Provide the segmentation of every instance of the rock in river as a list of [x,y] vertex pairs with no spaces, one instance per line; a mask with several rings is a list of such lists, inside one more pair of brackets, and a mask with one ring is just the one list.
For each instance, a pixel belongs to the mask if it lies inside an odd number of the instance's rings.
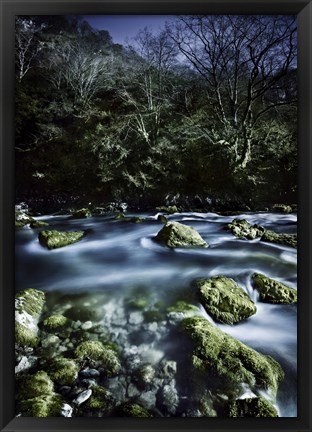
[[193,247],[197,246],[204,247],[208,247],[207,241],[204,241],[197,231],[193,228],[189,226],[182,224],[178,222],[167,222],[161,230],[160,230],[155,238],[157,242],[165,245],[172,248],[179,247]]
[[226,324],[235,324],[247,318],[256,313],[256,306],[246,293],[233,279],[222,276],[218,276],[205,280],[197,280],[195,284],[198,290],[200,300],[208,314],[212,315],[212,318],[218,322]]
[[283,304],[289,304],[293,303],[297,301],[297,290],[290,288],[279,282],[265,276],[265,275],[257,273],[253,273],[253,283],[255,287],[260,293],[260,300],[264,302],[270,303]]
[[70,232],[51,230],[46,230],[39,233],[39,242],[50,249],[53,249],[63,247],[72,244],[81,240],[85,233],[84,231],[74,231]]

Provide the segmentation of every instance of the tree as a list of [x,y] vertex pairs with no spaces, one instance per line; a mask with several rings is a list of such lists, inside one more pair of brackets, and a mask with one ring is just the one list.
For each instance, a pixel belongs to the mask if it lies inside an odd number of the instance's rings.
[[252,158],[252,146],[257,137],[257,127],[260,121],[274,114],[280,106],[294,102],[294,98],[286,98],[277,92],[287,76],[296,68],[296,29],[295,18],[286,16],[189,16],[180,18],[179,22],[174,28],[167,29],[181,52],[203,79],[206,85],[207,101],[213,111],[213,116],[203,130],[211,144],[218,146],[226,146],[231,156],[234,170],[245,169]]

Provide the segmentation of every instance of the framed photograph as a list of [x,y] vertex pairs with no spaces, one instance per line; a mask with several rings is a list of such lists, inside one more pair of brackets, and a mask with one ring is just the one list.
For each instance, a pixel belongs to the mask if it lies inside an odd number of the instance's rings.
[[0,248],[1,334],[0,431],[179,431],[311,431],[311,229],[311,49],[312,1],[264,0],[258,2],[198,0],[138,1],[1,1],[1,235]]

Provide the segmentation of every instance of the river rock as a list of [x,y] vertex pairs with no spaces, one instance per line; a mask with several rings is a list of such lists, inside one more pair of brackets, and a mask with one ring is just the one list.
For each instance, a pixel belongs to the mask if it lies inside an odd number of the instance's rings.
[[77,242],[81,240],[86,233],[83,231],[71,231],[71,232],[52,230],[48,230],[39,232],[39,241],[42,245],[47,247],[49,249],[53,249],[63,247]]
[[297,301],[297,292],[294,288],[290,288],[283,284],[262,274],[254,273],[252,277],[254,287],[259,291],[260,295],[260,300],[264,302],[270,303],[283,304],[289,304],[293,303]]
[[34,220],[30,222],[30,227],[33,228],[39,228],[47,226],[49,226],[49,223],[42,221],[36,220]]
[[262,397],[256,397],[250,398],[240,399],[226,403],[222,411],[222,416],[229,417],[251,417],[255,418],[262,417],[279,417],[278,413],[275,407],[267,400]]
[[61,315],[52,315],[48,317],[42,322],[42,327],[45,331],[50,332],[56,332],[63,329],[68,325],[69,321],[65,316]]
[[78,376],[78,367],[76,363],[72,360],[67,358],[61,357],[56,357],[49,362],[48,369],[48,373],[52,380],[56,382],[60,385],[71,385]]
[[288,214],[293,212],[293,210],[291,206],[290,205],[282,204],[274,204],[272,207],[272,211],[277,212],[285,213]]
[[192,343],[188,357],[195,373],[197,370],[200,386],[204,382],[208,382],[210,387],[213,391],[213,384],[215,381],[219,392],[221,388],[228,389],[224,392],[227,394],[230,387],[234,393],[240,394],[242,390],[242,383],[246,383],[251,389],[270,391],[273,396],[275,396],[279,385],[284,377],[284,373],[280,365],[270,356],[263,355],[245,345],[236,339],[222,331],[203,317],[186,318],[181,324],[180,328]]
[[73,409],[69,404],[65,403],[61,406],[61,411],[60,413],[62,417],[72,417],[73,411]]
[[261,226],[256,224],[252,225],[245,219],[234,219],[227,227],[237,238],[251,240],[259,237],[261,241],[263,241],[280,244],[296,248],[297,246],[297,235],[293,234],[289,234],[277,233],[271,230],[266,229]]
[[84,378],[96,378],[100,376],[100,372],[98,370],[94,369],[88,369],[90,368],[82,370],[78,374]]
[[251,316],[256,313],[256,306],[246,293],[233,279],[222,276],[218,276],[205,280],[199,280],[195,282],[198,292],[200,300],[208,314],[210,314],[215,321],[225,324],[235,324]]
[[108,415],[111,411],[114,405],[114,398],[112,394],[108,390],[103,387],[99,386],[93,386],[92,389],[92,394],[90,398],[84,403],[83,409],[90,411],[100,411],[104,415]]
[[29,417],[61,417],[62,407],[63,405],[61,396],[54,393],[48,395],[44,395],[22,401],[18,406],[19,411],[21,412],[22,416]]
[[78,345],[75,351],[76,356],[80,361],[83,360],[88,363],[89,362],[98,362],[102,365],[105,376],[111,376],[115,375],[120,371],[121,367],[120,361],[117,352],[113,350],[111,346],[107,345],[103,345],[100,341],[85,341]]
[[18,363],[15,367],[15,374],[26,371],[36,366],[38,362],[38,358],[34,356],[22,356],[22,357]]
[[207,241],[204,241],[197,231],[193,228],[189,226],[182,224],[178,222],[167,222],[164,226],[158,233],[155,238],[155,241],[159,243],[167,246],[172,248],[179,247],[193,247],[197,246],[202,247],[208,247]]
[[179,404],[179,398],[177,390],[175,386],[175,382],[173,381],[172,381],[170,386],[169,384],[164,386],[163,388],[158,391],[157,396],[157,405],[160,410],[166,414],[173,415],[176,413],[177,408]]
[[19,292],[15,297],[15,342],[19,345],[32,347],[36,346],[38,341],[37,337],[39,329],[38,328],[38,323],[45,304],[45,296],[44,292],[30,288]]
[[90,389],[83,391],[80,393],[78,395],[73,401],[73,403],[79,406],[80,405],[85,402],[90,398],[92,394],[92,390]]
[[92,213],[91,213],[90,209],[86,208],[82,208],[82,209],[77,210],[72,213],[70,217],[70,219],[80,219],[92,217]]
[[127,402],[122,404],[117,407],[117,412],[119,416],[124,417],[144,418],[148,418],[153,417],[149,412],[149,411],[145,409],[145,408],[138,404],[129,402]]
[[164,206],[156,207],[156,210],[160,212],[163,212],[169,214],[173,214],[178,212],[178,209],[176,205],[172,205],[174,206],[166,206],[168,207]]

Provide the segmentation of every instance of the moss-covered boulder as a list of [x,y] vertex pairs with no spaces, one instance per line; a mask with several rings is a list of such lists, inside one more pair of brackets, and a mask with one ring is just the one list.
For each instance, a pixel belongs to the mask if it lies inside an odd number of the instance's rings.
[[68,232],[62,231],[64,232],[53,230],[46,230],[39,233],[39,241],[42,245],[47,247],[49,249],[54,249],[66,246],[77,242],[82,239],[85,234],[85,231],[76,231]]
[[30,399],[40,396],[47,395],[52,395],[54,390],[54,383],[45,371],[39,371],[33,375],[28,375],[19,377],[16,381],[16,399],[19,401]]
[[125,220],[125,216],[124,213],[120,212],[116,214],[115,219],[118,220]]
[[289,234],[277,233],[271,230],[266,229],[261,226],[256,224],[252,225],[245,219],[234,219],[227,227],[237,238],[251,240],[259,237],[261,241],[263,241],[280,244],[296,248],[297,246],[297,235],[293,234]]
[[194,316],[199,314],[199,308],[196,306],[185,301],[180,300],[182,301],[178,301],[173,305],[167,308],[167,317],[170,323],[175,325],[176,324],[185,318]]
[[[234,392],[240,394],[242,383],[248,384],[250,388],[257,392],[259,390],[269,390],[273,396],[275,396],[279,385],[284,377],[284,373],[281,367],[272,357],[263,355],[245,345],[239,341],[222,331],[202,317],[191,317],[182,321],[180,327],[191,343],[188,356],[194,371],[197,371],[201,377],[201,382],[209,382],[211,388],[214,382],[217,388],[230,388]],[[203,378],[203,374],[208,376]]]
[[264,417],[279,417],[276,408],[267,400],[262,397],[256,397],[252,398],[240,399],[226,403],[222,412],[222,416],[229,417],[251,417],[255,418]]
[[83,208],[73,211],[70,217],[72,219],[80,219],[92,217],[92,213],[91,213],[90,209],[86,208]]
[[26,225],[36,222],[35,219],[26,212],[24,211],[17,211],[16,209],[15,214],[15,227],[17,228],[21,228],[25,226]]
[[74,321],[80,321],[84,322],[89,321],[98,321],[102,319],[103,319],[103,313],[100,307],[91,306],[75,305],[68,309],[64,312],[64,316]]
[[121,366],[118,354],[110,345],[105,345],[98,341],[85,341],[78,345],[75,351],[75,355],[80,361],[89,362],[99,362],[105,370],[105,376],[111,376],[115,375],[121,370]]
[[291,206],[290,205],[282,204],[275,204],[272,206],[272,210],[275,212],[279,212],[288,214],[293,212],[293,210]]
[[264,234],[262,235],[261,240],[267,242],[280,244],[295,248],[297,248],[297,235],[295,234],[280,234],[275,232],[271,230],[265,230]]
[[60,385],[71,385],[78,376],[79,367],[74,360],[62,357],[56,357],[50,361],[47,367],[48,373],[52,380]]
[[62,315],[51,315],[42,322],[41,325],[44,330],[48,332],[53,332],[58,331],[63,329],[70,323],[69,319]]
[[49,226],[49,223],[42,221],[35,220],[31,222],[30,225],[31,228],[40,228],[44,227]]
[[54,393],[55,394],[49,395],[44,395],[22,401],[19,406],[18,409],[23,417],[60,417],[63,404],[61,396]]
[[297,290],[290,288],[283,284],[262,274],[254,273],[252,277],[253,284],[255,288],[259,291],[261,301],[269,303],[282,304],[289,304],[293,303],[297,301]]
[[204,241],[197,231],[193,228],[185,225],[178,222],[167,222],[164,226],[158,233],[155,238],[155,241],[159,243],[167,246],[171,248],[180,247],[184,248],[193,247],[208,247],[207,241]]
[[201,302],[207,312],[215,321],[226,324],[235,324],[251,316],[256,313],[256,306],[246,293],[233,279],[222,276],[218,276],[205,280],[203,279],[195,281],[195,285]]
[[117,408],[118,415],[121,417],[127,417],[144,418],[148,418],[153,417],[152,414],[140,405],[135,403],[127,402],[122,404]]
[[178,209],[176,205],[172,205],[174,206],[161,206],[156,208],[157,211],[169,214],[173,214],[178,212]]
[[44,292],[29,288],[17,293],[15,297],[15,341],[18,345],[34,347],[38,341],[37,337],[39,329],[38,328],[38,322],[44,308],[45,302],[45,296]]
[[251,225],[246,219],[235,219],[227,226],[236,237],[242,239],[246,239],[251,240],[262,236],[264,232],[264,228],[256,224],[255,225]]

